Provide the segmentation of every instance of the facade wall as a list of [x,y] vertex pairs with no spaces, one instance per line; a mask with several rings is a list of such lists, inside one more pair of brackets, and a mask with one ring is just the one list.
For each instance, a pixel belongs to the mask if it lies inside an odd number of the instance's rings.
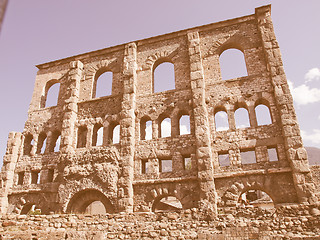
[[[20,213],[30,205],[36,205],[43,213],[80,211],[93,201],[102,201],[109,212],[151,211],[162,197],[175,196],[181,203],[183,208],[199,207],[217,213],[217,207],[235,206],[242,192],[252,189],[266,191],[276,204],[285,203],[315,203],[314,187],[293,106],[292,99],[284,73],[279,48],[273,32],[269,5],[256,9],[255,14],[138,41],[39,65],[34,90],[23,133],[13,133],[9,135],[7,151],[2,169],[0,205],[2,213]],[[238,49],[244,56],[247,76],[225,80],[221,76],[219,57],[227,49]],[[154,70],[165,61],[174,65],[175,89],[154,93]],[[99,77],[106,72],[113,72],[111,96],[95,98]],[[255,108],[262,103],[270,112],[271,124],[258,125]],[[45,107],[49,89],[55,83],[60,83],[57,106]],[[218,111],[226,112],[229,128],[220,132],[216,129],[215,116]],[[246,110],[250,125],[244,128],[237,126],[235,114],[240,107]],[[190,117],[190,134],[180,135],[179,120],[184,114]],[[168,117],[171,121],[171,137],[161,137],[161,122]],[[255,155],[255,163],[245,164],[240,156],[247,151]],[[152,121],[152,139],[144,139],[146,121]],[[103,144],[97,147],[97,129],[103,127]],[[268,151],[271,147],[277,151],[277,161],[270,161]],[[218,162],[221,154],[228,155],[229,163],[227,167]],[[117,143],[113,141],[116,125],[120,125],[120,137]],[[172,167],[167,171],[161,171],[165,160],[171,160]],[[60,151],[54,152],[58,138],[60,142]],[[184,162],[187,157],[192,167],[186,167]],[[40,151],[45,142],[45,150]]]

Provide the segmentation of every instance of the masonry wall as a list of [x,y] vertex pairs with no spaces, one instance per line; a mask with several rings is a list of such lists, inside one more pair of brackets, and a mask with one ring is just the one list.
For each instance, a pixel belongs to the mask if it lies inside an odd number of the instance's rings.
[[[275,204],[292,203],[312,204],[316,202],[315,189],[295,114],[291,96],[283,69],[279,47],[275,38],[270,15],[270,5],[255,9],[255,14],[129,43],[39,65],[34,90],[23,133],[10,133],[8,141],[8,146],[1,175],[0,209],[2,213],[25,213],[34,205],[44,213],[57,212],[82,212],[94,201],[101,201],[108,212],[152,212],[161,199],[169,196],[177,198],[184,209],[194,208],[207,209],[217,214],[217,207],[236,206],[241,194],[249,190],[261,190],[269,194]],[[227,49],[238,49],[244,56],[248,76],[224,80],[221,76],[219,57]],[[154,71],[163,63],[170,63],[174,65],[175,89],[155,93],[154,88]],[[96,97],[99,78],[104,72],[112,72],[111,96]],[[267,107],[272,123],[265,125],[258,125],[255,108],[259,105]],[[46,107],[49,89],[56,84],[60,84],[56,106]],[[249,123],[247,127],[236,126],[236,111],[241,108],[246,111]],[[218,112],[224,112],[228,119],[228,129],[218,131],[215,118]],[[190,118],[190,133],[181,135],[179,122],[182,115]],[[162,122],[165,118],[171,120],[171,136],[161,137]],[[251,164],[245,164],[242,153],[250,151],[256,158]],[[152,121],[152,139],[145,139],[146,123]],[[97,147],[97,136],[99,128],[103,128],[103,144]],[[218,162],[221,155],[227,155],[230,163],[226,166]],[[271,162],[268,149],[276,150],[277,160]],[[114,140],[116,126],[120,126],[119,143]],[[172,165],[170,171],[162,171],[165,160]],[[190,168],[185,166],[186,157],[191,164]],[[59,138],[60,150],[54,151]]]
[[0,233],[1,239],[100,239],[193,239],[320,239],[319,218],[320,212],[318,206],[288,206],[270,210],[264,210],[260,208],[233,208],[225,209],[225,212],[221,212],[217,218],[211,219],[197,209],[191,209],[180,212],[148,213],[117,214],[115,215],[12,215],[1,217]]

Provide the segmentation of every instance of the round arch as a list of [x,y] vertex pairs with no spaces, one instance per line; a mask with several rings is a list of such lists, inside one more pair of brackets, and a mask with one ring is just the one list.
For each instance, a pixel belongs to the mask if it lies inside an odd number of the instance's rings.
[[75,193],[73,196],[70,200],[67,207],[67,213],[84,213],[87,207],[92,203],[97,201],[101,202],[104,206],[106,210],[107,213],[113,213],[114,209],[111,203],[107,197],[101,192],[97,190],[93,189],[88,189]]

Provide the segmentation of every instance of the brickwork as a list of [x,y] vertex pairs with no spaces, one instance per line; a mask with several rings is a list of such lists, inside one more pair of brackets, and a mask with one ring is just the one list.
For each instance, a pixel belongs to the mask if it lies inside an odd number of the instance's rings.
[[[157,204],[170,208],[195,208],[216,215],[218,207],[229,207],[238,205],[240,195],[249,190],[260,190],[269,194],[275,205],[293,203],[314,204],[317,200],[314,186],[288,86],[283,67],[279,47],[275,37],[270,16],[271,6],[256,8],[255,14],[137,41],[39,65],[33,94],[24,131],[20,133],[10,133],[1,174],[0,207],[1,213],[25,214],[34,206],[46,215],[51,212],[64,213],[83,213],[92,202],[100,201],[108,212],[148,212],[157,210]],[[222,80],[219,56],[228,49],[238,49],[244,57],[248,76]],[[174,67],[174,89],[161,92],[154,92],[155,69],[163,63],[171,63]],[[104,72],[112,72],[111,95],[95,98],[100,78]],[[260,105],[266,106],[272,123],[259,126],[255,108]],[[56,106],[46,107],[49,90],[56,84],[60,84]],[[214,117],[220,112],[224,112],[228,119],[228,129],[217,130]],[[237,125],[236,113],[239,108],[247,113],[250,126],[242,127]],[[180,118],[186,115],[190,120],[190,134],[181,134]],[[169,137],[162,136],[163,122],[170,118]],[[166,197],[175,197],[182,205],[161,202]],[[271,161],[268,149],[276,149],[276,161]],[[219,162],[219,155],[227,156],[229,164],[223,165]],[[146,139],[147,124],[151,120],[151,139]],[[99,128],[103,128],[102,145],[98,145]],[[249,153],[254,155],[245,161]],[[120,126],[119,140],[117,131]],[[60,144],[60,150],[54,150]]]

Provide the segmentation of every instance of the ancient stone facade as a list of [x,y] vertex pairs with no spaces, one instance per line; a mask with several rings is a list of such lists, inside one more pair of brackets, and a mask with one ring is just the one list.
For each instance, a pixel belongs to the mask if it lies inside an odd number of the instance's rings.
[[[255,14],[125,44],[39,65],[33,94],[24,131],[10,133],[1,174],[0,213],[26,213],[34,206],[45,214],[50,212],[71,213],[83,213],[92,202],[100,201],[108,212],[146,212],[155,210],[159,204],[176,209],[198,208],[216,214],[217,207],[236,206],[240,195],[248,190],[262,190],[272,198],[274,204],[293,203],[311,204],[317,201],[305,150],[303,146],[291,96],[283,68],[279,46],[276,40],[270,15],[270,6],[264,6],[256,9]],[[247,76],[224,80],[221,76],[219,57],[224,51],[235,48],[241,52],[245,60]],[[175,90],[154,93],[155,69],[165,62],[173,64],[175,77]],[[110,96],[96,97],[99,77],[106,72],[112,72],[112,90]],[[272,123],[263,125],[257,124],[256,109],[261,105],[267,108]],[[48,92],[55,85],[60,85],[57,106],[46,107]],[[235,114],[239,108],[247,113],[250,125],[245,127],[237,126]],[[220,132],[216,125],[216,115],[223,112],[228,118],[228,128]],[[189,118],[190,132],[182,134],[180,121],[183,116]],[[175,197],[182,206],[160,202],[162,198]],[[171,122],[170,136],[163,136],[164,120]],[[244,160],[246,151],[254,155],[254,161],[247,165]],[[271,161],[269,150],[276,150],[276,161]],[[101,129],[103,129],[102,145],[98,144],[98,134],[101,139]],[[223,156],[230,162],[224,165],[220,160]],[[147,137],[147,125],[151,130],[151,137]],[[120,127],[119,143],[115,138]],[[60,150],[55,149],[60,142]]]

